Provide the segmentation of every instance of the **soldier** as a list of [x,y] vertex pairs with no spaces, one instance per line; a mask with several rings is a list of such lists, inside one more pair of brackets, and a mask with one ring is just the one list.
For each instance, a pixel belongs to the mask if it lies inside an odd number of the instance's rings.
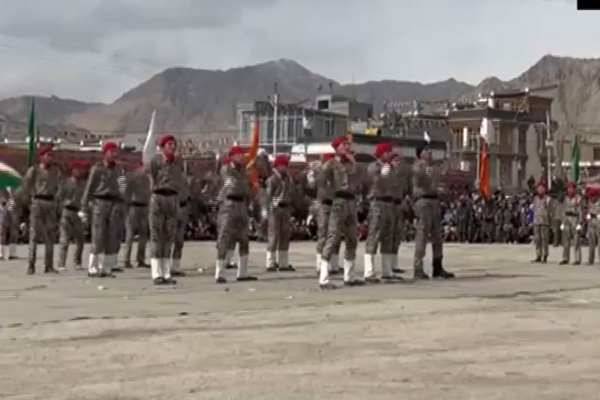
[[[236,246],[236,242],[232,241],[226,255],[225,262],[225,269],[237,269],[237,264],[234,262]],[[231,164],[231,159],[227,155],[221,158],[222,164],[221,168],[219,172],[219,192],[223,183],[220,178],[224,177],[224,171],[226,170],[227,166]]]
[[76,249],[74,255],[74,265],[77,270],[82,269],[82,255],[84,244],[84,228],[83,223],[78,214],[81,209],[81,200],[85,186],[82,172],[85,167],[85,163],[73,161],[70,166],[72,176],[61,186],[58,196],[58,204],[60,208],[61,217],[59,224],[59,254],[58,271],[66,271],[66,262],[69,244],[72,239],[76,244]]
[[563,260],[558,264],[564,265],[569,263],[571,244],[575,245],[574,254],[575,260],[573,265],[577,265],[581,264],[581,234],[583,217],[582,212],[581,198],[576,193],[576,183],[570,182],[567,187],[567,195],[563,203],[563,219],[560,228],[563,241]]
[[155,285],[175,284],[177,282],[171,278],[171,264],[170,260],[176,233],[179,210],[179,192],[181,188],[181,183],[184,178],[182,169],[176,159],[176,139],[171,135],[163,135],[157,142],[161,152],[145,167],[150,179],[152,194],[150,200],[149,214],[151,247],[151,276]]
[[[402,165],[399,153],[393,153],[391,157],[392,173],[393,177],[391,190],[393,199],[391,237],[392,235],[392,244],[390,260],[391,269],[392,273],[400,274],[405,272],[403,269],[399,268],[398,263],[399,248],[404,235],[405,223],[406,217],[410,207],[409,200],[411,193],[411,184],[410,171]],[[401,279],[399,276],[395,279]]]
[[35,274],[35,267],[38,239],[41,234],[45,247],[45,273],[57,273],[53,266],[54,258],[54,245],[55,239],[57,210],[56,195],[61,184],[61,172],[53,162],[53,149],[50,145],[39,148],[38,154],[40,163],[30,167],[25,175],[23,185],[30,200],[29,252],[27,274]]
[[392,269],[393,257],[393,242],[394,236],[392,231],[394,219],[394,198],[392,188],[393,174],[390,159],[394,144],[385,142],[378,145],[375,150],[376,161],[370,164],[367,171],[370,182],[369,198],[370,206],[368,217],[368,232],[365,245],[364,268],[364,277],[366,282],[373,283],[379,282],[374,270],[375,258],[379,246],[381,246],[381,276],[385,281],[393,279]]
[[184,179],[179,180],[180,185],[178,194],[179,210],[177,218],[176,231],[171,258],[171,266],[170,268],[172,276],[185,276],[185,273],[181,269],[181,264],[182,252],[185,241],[185,231],[190,218],[191,196],[191,189],[187,179],[184,178],[183,167],[179,153],[177,153],[176,158],[181,169],[181,174]]
[[324,184],[330,188],[333,194],[333,201],[327,227],[327,237],[322,254],[322,258],[319,277],[319,284],[322,289],[332,289],[336,287],[330,283],[330,260],[335,251],[339,246],[343,238],[345,242],[344,269],[344,286],[355,286],[364,285],[363,281],[355,280],[355,268],[356,250],[358,242],[358,227],[355,189],[353,186],[356,182],[356,166],[351,143],[345,134],[334,139],[331,144],[337,154],[323,166]]
[[[325,164],[335,157],[335,153],[326,153],[321,156],[320,163],[314,166],[313,170],[307,174],[307,185],[316,189],[317,212],[316,221],[317,219],[317,234],[316,265],[318,274],[322,263],[322,254],[327,238],[327,232],[332,203],[333,205],[333,193],[331,188],[325,178]],[[339,274],[341,270],[339,263],[339,254],[341,243],[333,251],[329,264],[330,274],[335,275]]]
[[588,196],[589,196],[587,208],[587,217],[586,215],[587,223],[588,247],[588,265],[593,265],[595,260],[595,255],[597,247],[600,252],[600,219],[597,218],[600,214],[600,200],[599,196],[600,192],[597,187],[590,187],[588,190]]
[[546,263],[549,253],[550,231],[550,227],[552,219],[552,198],[547,195],[547,189],[545,181],[539,181],[536,187],[536,191],[537,195],[534,197],[532,205],[533,215],[533,226],[534,240],[536,251],[536,258],[531,262],[536,263]]
[[118,211],[118,205],[124,201],[119,186],[119,177],[123,175],[123,171],[116,163],[118,155],[118,144],[107,140],[102,147],[103,160],[95,164],[91,169],[81,202],[81,210],[78,214],[83,221],[89,221],[87,210],[91,204],[91,241],[88,276],[94,278],[114,277],[111,270],[117,267],[119,242],[118,231],[121,221],[117,221]]
[[233,146],[229,152],[230,163],[222,169],[222,177],[223,185],[219,194],[220,205],[217,223],[217,256],[215,278],[217,283],[227,283],[224,275],[227,254],[237,243],[239,247],[239,255],[237,275],[237,281],[255,281],[256,277],[248,275],[249,240],[248,233],[249,227],[248,206],[251,200],[251,188],[246,168],[253,168],[252,162],[245,168],[245,156],[243,150],[237,146]]
[[[558,247],[562,242],[564,245],[564,238],[562,238],[563,232],[560,228],[564,223],[563,219],[565,203],[565,195],[561,192],[556,194],[556,198],[554,198],[552,207],[553,211],[553,218],[551,227],[553,247]],[[553,179],[556,181],[556,178]]]
[[17,244],[19,239],[22,214],[24,204],[27,196],[25,188],[22,186],[14,190],[8,187],[7,191],[9,195],[7,202],[7,216],[9,221],[7,226],[8,232],[8,250],[7,259],[12,260],[17,259]]
[[136,262],[138,268],[149,268],[145,260],[149,229],[149,200],[151,196],[150,184],[150,180],[141,162],[139,168],[132,173],[125,189],[125,194],[124,199],[127,206],[127,213],[125,225],[126,230],[125,245],[125,254],[124,267],[129,269],[133,267],[131,263],[131,256],[134,238],[137,233],[138,239]]
[[294,197],[294,183],[288,172],[289,160],[286,155],[277,155],[273,163],[273,174],[266,180],[266,190],[264,202],[262,204],[263,216],[267,221],[268,226],[267,233],[267,257],[266,264],[267,272],[280,271],[296,271],[289,263],[289,245],[291,234],[290,224],[291,216],[291,208]]
[[423,262],[426,252],[427,241],[431,239],[432,251],[432,277],[445,279],[454,278],[454,274],[446,271],[443,267],[443,245],[440,226],[441,220],[440,200],[438,196],[440,177],[441,173],[438,166],[433,164],[431,152],[428,145],[421,145],[417,147],[416,154],[417,159],[413,165],[412,178],[413,193],[415,201],[413,207],[416,219],[416,228],[414,262],[414,280],[425,280],[430,278],[424,271]]

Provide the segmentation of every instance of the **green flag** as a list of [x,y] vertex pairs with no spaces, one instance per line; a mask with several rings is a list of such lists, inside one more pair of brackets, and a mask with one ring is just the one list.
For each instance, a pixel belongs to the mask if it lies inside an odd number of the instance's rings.
[[580,165],[579,167],[580,159],[580,148],[578,135],[576,135],[573,144],[572,148],[571,163],[572,181],[579,184],[580,174]]
[[35,106],[35,101],[32,97],[30,112],[28,122],[28,168],[35,164],[36,152],[37,143],[36,136]]

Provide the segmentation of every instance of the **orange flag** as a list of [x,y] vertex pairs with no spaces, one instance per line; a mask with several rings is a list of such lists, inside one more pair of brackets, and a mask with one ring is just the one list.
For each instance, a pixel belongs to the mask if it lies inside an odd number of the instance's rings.
[[479,191],[481,195],[487,198],[491,197],[490,187],[489,182],[488,154],[488,143],[483,138],[481,141],[482,149],[481,147],[480,160],[479,183]]
[[[247,159],[249,163],[255,161],[258,152],[259,142],[259,120],[257,116],[255,118],[252,137],[249,146],[249,151]],[[252,167],[248,172],[251,185],[256,190],[259,186],[259,176],[256,167]]]

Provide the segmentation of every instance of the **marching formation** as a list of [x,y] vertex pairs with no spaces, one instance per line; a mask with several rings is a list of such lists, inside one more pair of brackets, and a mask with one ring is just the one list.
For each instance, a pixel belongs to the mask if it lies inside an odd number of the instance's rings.
[[[423,265],[426,243],[431,240],[433,254],[432,277],[448,279],[455,276],[443,268],[443,246],[440,234],[439,167],[433,164],[428,146],[424,143],[417,151],[417,160],[412,168],[405,166],[391,143],[380,143],[375,152],[376,160],[368,168],[368,195],[370,200],[363,280],[356,277],[358,234],[357,199],[360,190],[352,144],[345,135],[331,141],[333,152],[325,155],[306,175],[303,184],[298,186],[290,174],[288,156],[278,154],[272,163],[249,160],[241,147],[233,146],[222,163],[219,180],[215,278],[217,283],[227,283],[226,270],[232,267],[237,268],[236,281],[255,281],[248,269],[250,206],[256,204],[267,227],[267,246],[265,268],[267,272],[296,271],[289,261],[290,223],[294,202],[307,195],[313,198],[317,211],[318,239],[316,245],[316,267],[319,286],[324,290],[334,288],[331,275],[342,274],[345,287],[402,280],[398,257],[406,206],[413,207],[417,216],[414,279],[429,279]],[[39,148],[39,163],[29,168],[19,189],[9,192],[2,218],[0,257],[8,259],[16,257],[14,222],[20,220],[19,213],[25,203],[30,207],[28,274],[36,274],[37,243],[41,240],[45,244],[44,273],[55,273],[65,270],[69,244],[75,242],[74,269],[83,269],[84,226],[90,225],[91,242],[87,271],[90,278],[115,277],[114,272],[120,271],[118,256],[122,240],[125,239],[124,268],[132,268],[131,256],[134,238],[138,236],[137,267],[149,267],[152,281],[157,285],[174,285],[176,277],[185,275],[181,268],[185,229],[189,215],[188,208],[194,188],[186,176],[174,136],[164,135],[158,140],[159,154],[129,174],[119,165],[118,144],[107,141],[102,147],[102,161],[92,165],[74,161],[70,166],[70,177],[65,178],[53,161],[53,147]],[[58,267],[54,268],[54,235],[59,231]],[[248,171],[258,171],[259,185],[254,188]],[[381,274],[376,273],[375,258],[378,250],[381,254]],[[150,266],[146,264],[146,245],[150,248]],[[237,246],[237,264],[231,261]],[[124,233],[119,227],[126,220]],[[345,251],[340,259],[341,243]],[[89,170],[88,178],[84,179],[84,171]]]

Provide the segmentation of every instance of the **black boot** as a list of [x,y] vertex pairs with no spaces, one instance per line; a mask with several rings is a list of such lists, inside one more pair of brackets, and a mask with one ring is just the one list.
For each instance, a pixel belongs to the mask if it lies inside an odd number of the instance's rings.
[[541,257],[536,257],[535,259],[530,262],[534,263],[541,263],[542,261]]
[[433,271],[432,275],[434,278],[449,279],[453,278],[456,276],[452,273],[447,271],[443,268],[442,260],[441,256],[440,258],[437,258],[433,259],[432,266]]

